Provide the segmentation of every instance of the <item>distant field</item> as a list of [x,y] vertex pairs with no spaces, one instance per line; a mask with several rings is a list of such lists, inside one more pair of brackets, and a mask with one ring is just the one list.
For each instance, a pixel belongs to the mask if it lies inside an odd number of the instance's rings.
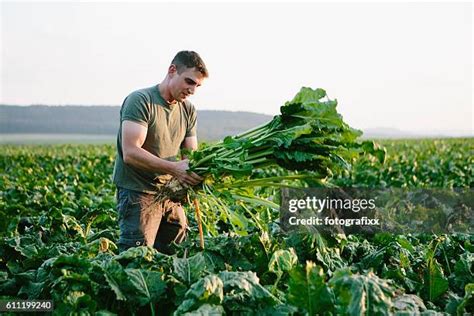
[[0,144],[111,144],[115,142],[116,136],[114,135],[96,135],[74,134],[36,134],[38,133],[30,134],[16,134],[10,133],[8,134],[0,134]]

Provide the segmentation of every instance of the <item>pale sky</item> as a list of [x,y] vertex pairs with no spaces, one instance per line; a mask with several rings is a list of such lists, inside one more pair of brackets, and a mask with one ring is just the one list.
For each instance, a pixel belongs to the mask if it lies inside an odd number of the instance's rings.
[[325,88],[330,97],[339,99],[338,110],[350,125],[357,128],[389,127],[418,132],[450,132],[474,135],[473,120],[472,44],[473,38],[472,18],[473,8],[472,3],[319,3],[199,3],[156,3],[68,2],[1,2],[1,76],[0,103],[23,105],[37,104],[58,105],[120,105],[129,92],[159,83],[164,77],[170,61],[179,50],[195,50],[202,56],[211,74],[191,99],[197,109],[235,110],[277,114],[281,105],[292,98],[302,86]]

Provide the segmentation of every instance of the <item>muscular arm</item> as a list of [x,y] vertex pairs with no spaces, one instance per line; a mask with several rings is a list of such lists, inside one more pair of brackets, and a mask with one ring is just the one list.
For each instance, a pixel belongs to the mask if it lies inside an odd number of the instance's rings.
[[[197,150],[198,148],[198,144],[197,137],[195,136],[189,136],[191,137],[186,137],[181,145],[181,148],[188,149],[192,151]],[[183,158],[188,158],[185,156],[183,156]]]
[[145,141],[147,133],[147,127],[141,125],[135,122],[126,120],[122,122],[122,144],[123,158],[125,163],[137,168],[154,172],[159,172],[167,174],[173,174],[173,162],[168,161],[160,158],[143,149],[142,147]]
[[153,172],[159,172],[165,174],[170,174],[177,178],[181,183],[195,185],[200,182],[201,178],[192,173],[190,174],[185,171],[188,169],[188,161],[184,160],[173,162],[162,159],[154,155],[142,148],[146,138],[148,128],[132,121],[126,120],[122,122],[122,145],[123,159],[125,163],[137,168]]

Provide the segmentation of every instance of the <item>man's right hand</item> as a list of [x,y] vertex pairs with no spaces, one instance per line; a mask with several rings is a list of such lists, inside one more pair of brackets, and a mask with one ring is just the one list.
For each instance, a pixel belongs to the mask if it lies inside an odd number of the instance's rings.
[[188,172],[189,166],[189,160],[187,159],[183,159],[185,160],[181,160],[174,163],[174,170],[172,173],[173,176],[178,179],[179,182],[185,186],[189,186],[189,185],[193,186],[198,184],[203,181],[203,178],[193,172]]

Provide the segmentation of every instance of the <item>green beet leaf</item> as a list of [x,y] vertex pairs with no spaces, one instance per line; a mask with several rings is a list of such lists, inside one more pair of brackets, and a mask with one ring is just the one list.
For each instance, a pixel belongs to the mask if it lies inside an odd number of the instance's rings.
[[461,316],[462,315],[470,314],[474,313],[474,283],[471,283],[466,285],[465,290],[465,295],[463,299],[460,303],[457,308],[457,315]]
[[230,272],[227,271],[219,273],[218,277],[222,280],[224,287],[224,299],[222,304],[225,308],[233,313],[258,313],[258,310],[266,307],[281,304],[281,302],[264,287],[260,283],[258,278],[255,273],[250,271],[244,272]]
[[470,253],[471,252],[466,252],[460,256],[455,265],[453,280],[457,288],[461,289],[465,289],[466,284],[470,283],[474,283],[474,254]]
[[150,271],[140,269],[124,269],[117,261],[108,261],[104,266],[105,277],[110,287],[116,295],[117,300],[123,300],[141,306],[156,300],[163,294],[166,288],[166,284],[162,279],[162,272]]
[[178,279],[188,285],[190,285],[196,281],[203,275],[207,268],[207,262],[208,262],[201,252],[189,258],[174,258],[173,261],[174,273]]
[[300,266],[290,271],[290,277],[288,287],[289,288],[288,299],[289,303],[306,311],[310,315],[329,313],[334,312],[335,297],[332,290],[327,285],[325,282],[325,274],[322,268],[310,261],[307,261],[304,268]]
[[444,274],[443,270],[441,266],[435,258],[430,259],[428,262],[426,269],[425,267],[423,278],[424,282],[424,286],[422,290],[423,297],[428,300],[432,302],[447,291],[449,283],[447,279]]
[[181,315],[186,312],[196,310],[196,312],[204,305],[214,304],[219,305],[222,303],[224,295],[224,286],[222,280],[216,275],[210,275],[194,283],[186,293],[184,301],[180,305],[176,310],[175,315]]
[[163,280],[163,275],[161,272],[151,271],[140,269],[125,269],[126,273],[128,276],[130,282],[137,290],[139,295],[143,297],[142,303],[143,302],[147,303],[157,301],[164,292],[166,288],[166,284]]
[[287,250],[278,250],[274,252],[271,258],[268,266],[268,270],[277,274],[290,271],[294,268],[298,261],[297,255],[292,247]]
[[361,315],[390,315],[393,304],[391,299],[394,295],[394,289],[391,285],[388,280],[380,279],[371,271],[365,275],[357,274],[352,274],[349,269],[343,269],[335,272],[329,283],[334,290],[336,298],[337,313],[356,316]]
[[203,304],[205,305],[202,305],[196,310],[182,314],[178,314],[180,315],[187,316],[209,316],[207,315],[215,316],[226,315],[223,307],[219,305]]
[[411,294],[405,294],[396,297],[393,301],[394,308],[397,313],[402,314],[410,314],[408,315],[417,314],[426,311],[426,307],[423,302],[421,298],[415,295]]

